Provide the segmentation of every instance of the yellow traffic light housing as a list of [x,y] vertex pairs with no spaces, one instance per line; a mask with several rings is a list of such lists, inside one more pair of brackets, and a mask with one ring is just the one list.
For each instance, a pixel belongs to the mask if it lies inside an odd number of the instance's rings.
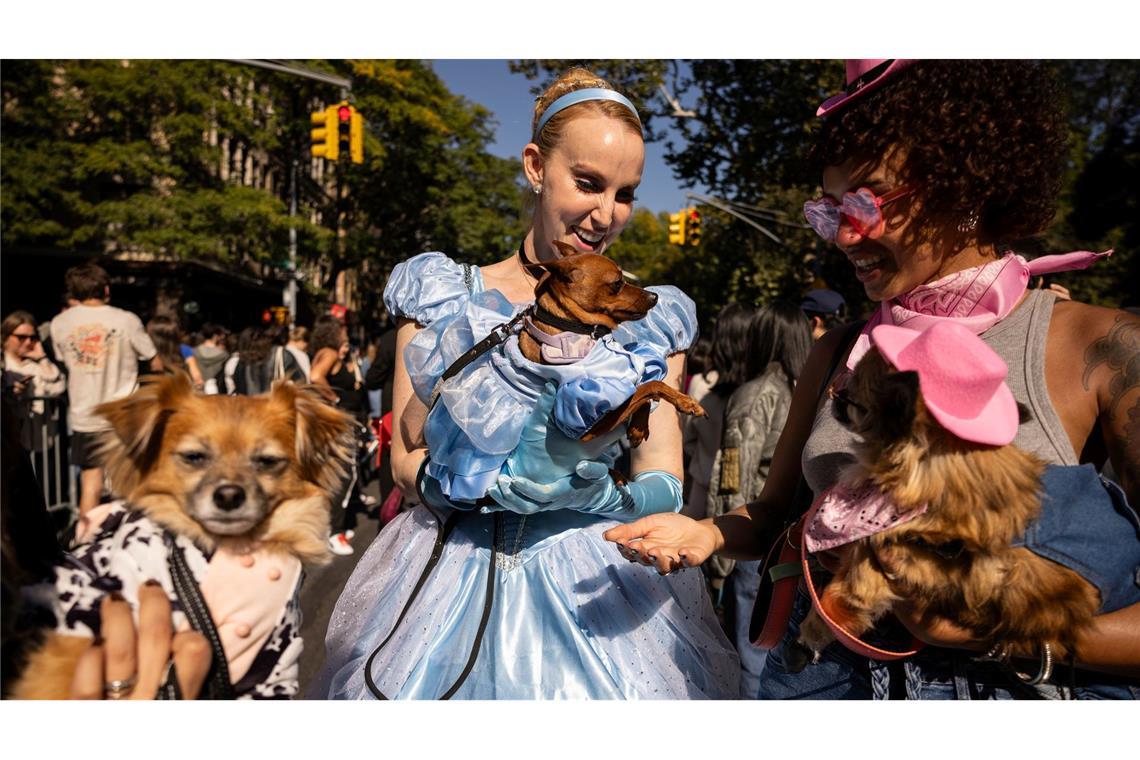
[[701,237],[701,214],[696,208],[692,207],[687,210],[687,217],[685,227],[685,241],[688,245],[695,246],[699,245]]
[[686,240],[685,233],[685,223],[687,214],[684,211],[670,214],[669,233],[668,239],[670,244],[684,245]]
[[337,106],[330,106],[325,109],[311,114],[311,123],[315,128],[311,130],[311,155],[315,157],[321,157],[331,161],[337,161],[339,157],[337,125]]
[[364,121],[362,116],[353,105],[351,108],[350,135],[350,158],[353,163],[360,164],[364,163]]

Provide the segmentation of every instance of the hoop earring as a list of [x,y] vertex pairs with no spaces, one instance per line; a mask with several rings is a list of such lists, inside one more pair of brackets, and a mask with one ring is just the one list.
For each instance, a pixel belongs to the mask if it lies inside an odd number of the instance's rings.
[[976,210],[971,210],[969,214],[961,220],[957,226],[957,230],[962,233],[969,233],[974,231],[977,227],[979,219],[978,211]]

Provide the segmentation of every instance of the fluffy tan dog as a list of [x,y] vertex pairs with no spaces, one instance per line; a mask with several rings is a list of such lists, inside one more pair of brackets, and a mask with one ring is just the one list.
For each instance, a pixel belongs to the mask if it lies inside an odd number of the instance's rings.
[[[350,417],[321,401],[314,392],[279,381],[268,394],[255,397],[206,396],[196,394],[185,374],[154,380],[126,399],[102,405],[98,410],[113,426],[103,437],[101,455],[115,495],[125,500],[125,518],[121,514],[72,555],[88,566],[88,574],[62,569],[57,573],[55,595],[66,589],[66,598],[98,593],[91,588],[119,587],[130,602],[138,584],[157,577],[174,597],[165,555],[154,560],[152,546],[161,546],[164,530],[174,535],[187,552],[197,552],[199,572],[216,557],[279,557],[294,594],[300,583],[300,565],[328,563],[329,505],[348,464]],[[19,698],[64,698],[68,693],[76,660],[91,642],[87,636],[62,634],[59,627],[30,661],[12,696]],[[239,637],[249,638],[249,630],[288,630],[283,601],[272,621],[243,618]],[[138,534],[148,535],[145,547],[129,541]],[[221,632],[223,622],[211,603],[211,615]],[[83,620],[90,630],[97,630],[98,620]],[[97,601],[90,601],[82,613],[98,609]],[[259,696],[279,696],[283,692],[268,690]],[[79,584],[76,590],[61,587],[61,583]],[[279,568],[271,580],[282,578]]]
[[[1040,512],[1039,481],[1045,464],[1013,445],[989,446],[962,440],[941,426],[924,403],[917,373],[896,371],[874,347],[856,367],[845,391],[835,401],[835,417],[863,438],[856,448],[857,463],[845,471],[843,481],[852,488],[872,484],[904,515],[926,504],[926,511],[896,526],[852,543],[820,599],[825,613],[848,632],[859,637],[898,602],[906,600],[922,615],[929,613],[952,620],[988,645],[1008,645],[1010,653],[1036,657],[1047,641],[1058,656],[1072,656],[1081,630],[1089,624],[1100,603],[1097,590],[1077,573],[1025,549],[1009,545]],[[814,609],[802,624],[799,643],[815,657],[835,636]]]

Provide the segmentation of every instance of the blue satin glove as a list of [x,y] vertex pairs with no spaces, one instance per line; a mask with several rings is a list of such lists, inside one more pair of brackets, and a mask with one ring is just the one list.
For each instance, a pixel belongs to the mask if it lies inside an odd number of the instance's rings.
[[[551,416],[555,404],[556,384],[548,381],[522,431],[520,441],[502,466],[497,483],[488,491],[488,495],[504,508],[523,514],[553,509],[572,508],[580,496],[577,492],[587,484],[578,475],[578,468],[586,466],[589,473],[600,471],[608,474],[608,465],[598,458],[625,434],[621,426],[607,435],[588,442],[582,442],[568,437],[560,431]],[[520,479],[544,494],[541,501],[529,499],[511,488],[511,483]]]
[[649,514],[679,511],[682,505],[682,489],[680,481],[671,473],[653,470],[641,473],[631,482],[621,485],[615,484],[605,463],[594,461],[583,461],[577,466],[574,474],[550,483],[540,483],[518,476],[509,478],[501,475],[491,494],[496,501],[515,511],[526,513],[557,509],[566,509],[605,516],[624,522],[633,521]]

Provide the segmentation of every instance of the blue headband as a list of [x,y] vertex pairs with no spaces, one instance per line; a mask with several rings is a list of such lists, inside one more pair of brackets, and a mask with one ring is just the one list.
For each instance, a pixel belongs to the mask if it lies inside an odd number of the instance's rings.
[[585,101],[602,101],[606,100],[620,103],[631,111],[640,124],[640,120],[636,108],[627,98],[614,90],[603,88],[586,88],[571,92],[556,99],[545,111],[539,121],[533,133],[532,140],[536,140],[548,121],[559,112],[569,107]]

